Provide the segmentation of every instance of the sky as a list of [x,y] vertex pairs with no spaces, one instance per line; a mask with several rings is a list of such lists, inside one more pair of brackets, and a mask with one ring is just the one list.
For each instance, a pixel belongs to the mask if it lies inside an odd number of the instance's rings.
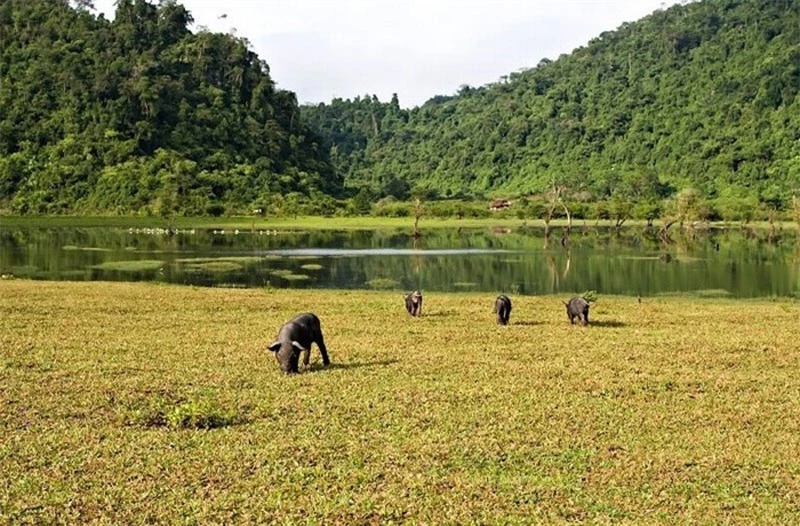
[[[346,98],[375,93],[381,101],[388,101],[397,92],[402,107],[416,107],[435,95],[453,95],[462,85],[481,86],[517,70],[533,67],[543,58],[554,59],[583,45],[601,33],[675,4],[675,0],[209,0],[178,0],[193,14],[195,30],[201,27],[246,38],[255,52],[269,64],[271,75],[280,88],[294,91],[300,103],[328,102],[335,97]],[[108,18],[113,18],[114,0],[94,0],[94,6]]]

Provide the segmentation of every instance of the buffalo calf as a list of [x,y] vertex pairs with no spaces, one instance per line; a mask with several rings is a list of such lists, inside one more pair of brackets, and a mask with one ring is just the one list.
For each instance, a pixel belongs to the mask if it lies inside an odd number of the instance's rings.
[[585,326],[589,324],[589,303],[582,297],[576,296],[564,303],[570,324],[574,324],[575,317]]
[[308,367],[312,342],[316,343],[322,356],[323,364],[327,367],[330,362],[324,341],[319,319],[314,313],[303,313],[285,323],[279,331],[275,342],[267,348],[274,353],[282,371],[286,373],[297,373],[300,353],[304,350],[303,366]]
[[496,300],[494,307],[494,311],[496,314],[497,323],[501,325],[507,325],[509,321],[510,313],[511,315],[512,305],[511,300],[505,295],[499,295]]
[[411,316],[420,316],[422,312],[422,305],[423,299],[422,295],[419,290],[415,290],[404,297],[406,309]]

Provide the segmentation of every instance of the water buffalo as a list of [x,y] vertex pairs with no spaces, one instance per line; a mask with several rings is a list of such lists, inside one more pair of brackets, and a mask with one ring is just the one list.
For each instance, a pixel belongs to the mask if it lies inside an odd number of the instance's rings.
[[574,324],[574,319],[577,318],[585,326],[589,324],[589,303],[582,297],[576,296],[564,303],[570,324]]
[[314,313],[303,313],[285,323],[279,331],[275,342],[267,348],[274,353],[282,371],[286,373],[297,373],[300,352],[304,350],[303,366],[308,367],[312,342],[316,343],[321,354],[324,366],[328,366],[330,362],[324,341],[319,319]]
[[505,295],[499,295],[496,300],[494,307],[494,311],[496,314],[497,323],[501,325],[507,325],[508,323],[512,308],[512,304],[510,299]]
[[411,316],[420,316],[422,312],[422,307],[423,299],[422,295],[419,290],[415,290],[405,296],[405,305],[406,309]]

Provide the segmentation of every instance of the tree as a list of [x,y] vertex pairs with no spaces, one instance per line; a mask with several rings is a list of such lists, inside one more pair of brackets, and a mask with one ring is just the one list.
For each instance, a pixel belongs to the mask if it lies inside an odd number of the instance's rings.
[[359,214],[368,214],[375,200],[375,196],[369,187],[363,186],[356,194],[353,198],[353,211]]
[[563,184],[557,184],[553,180],[549,189],[544,194],[546,202],[544,211],[545,233],[545,237],[549,236],[550,223],[553,217],[555,210],[559,208],[563,209],[567,219],[566,236],[568,237],[571,230],[572,224],[571,216],[569,210],[566,205],[563,198],[566,188]]
[[420,220],[424,213],[424,209],[422,200],[420,197],[416,197],[414,204],[414,218],[415,218],[412,237],[417,238],[421,236],[418,226]]
[[626,221],[632,217],[634,207],[632,202],[622,198],[616,197],[611,200],[609,204],[609,211],[612,218],[615,222],[615,229],[619,229]]
[[399,200],[407,200],[410,194],[410,184],[406,181],[392,176],[386,183],[383,188],[384,195],[391,196]]

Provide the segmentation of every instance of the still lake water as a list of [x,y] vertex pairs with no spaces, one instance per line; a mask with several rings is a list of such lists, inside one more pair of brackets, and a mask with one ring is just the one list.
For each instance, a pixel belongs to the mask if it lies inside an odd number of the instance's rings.
[[800,248],[795,231],[769,232],[738,229],[671,232],[671,243],[661,241],[656,232],[648,232],[639,227],[623,228],[620,232],[591,226],[575,228],[565,248],[558,229],[546,245],[543,230],[535,228],[425,230],[419,240],[400,230],[346,231],[182,230],[172,235],[156,229],[0,227],[0,274],[37,279],[153,281],[205,286],[330,288],[505,292],[519,294],[569,293],[595,289],[599,294],[654,295],[684,292],[705,296],[727,295],[738,297],[793,296],[800,292]]

